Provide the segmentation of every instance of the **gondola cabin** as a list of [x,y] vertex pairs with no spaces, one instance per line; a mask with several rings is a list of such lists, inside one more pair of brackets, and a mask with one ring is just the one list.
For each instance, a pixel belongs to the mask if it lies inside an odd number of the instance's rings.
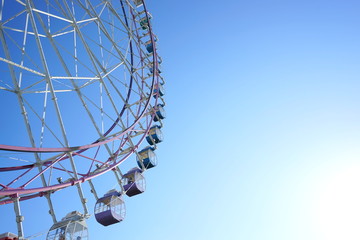
[[141,0],[133,0],[133,1],[136,6],[137,7],[141,7],[139,6],[143,5],[143,1]]
[[163,135],[160,129],[160,126],[155,125],[149,129],[149,132],[147,137],[146,138],[147,142],[151,145],[154,145],[163,141]]
[[[143,44],[145,45],[148,52],[149,53],[153,53],[154,49],[154,45],[151,40],[151,39],[147,41]],[[153,35],[154,44],[157,40],[158,40],[156,35]],[[160,61],[159,63],[161,63]],[[156,47],[156,44],[155,45]]]
[[138,168],[133,168],[125,174],[122,176],[127,180],[127,184],[123,186],[126,194],[127,195],[130,197],[143,193],[145,190],[145,179],[142,174],[142,170]]
[[146,42],[145,43],[146,48],[149,53],[152,53],[154,49],[153,44],[151,40],[149,40]]
[[157,95],[162,96],[166,95],[165,94],[165,89],[162,84],[159,83],[155,85],[154,90],[154,96],[156,99]]
[[17,240],[19,239],[17,235],[16,235],[12,233],[8,232],[6,233],[0,234],[0,240]]
[[[161,65],[158,65],[157,69],[156,67],[157,73],[161,74],[159,73],[163,72],[161,70]],[[153,74],[154,70],[153,69],[153,64],[151,64],[149,68],[150,73]]]
[[149,169],[155,167],[157,164],[157,158],[155,153],[151,147],[146,147],[148,148],[145,148],[139,152],[138,151],[137,162],[139,167],[141,168],[145,167],[145,169]]
[[164,109],[162,104],[159,104],[155,107],[154,108],[155,114],[153,120],[156,122],[160,120],[162,120],[166,118],[166,113]]
[[148,18],[149,20],[153,17],[152,16],[148,11],[147,15],[140,19],[140,25],[144,31],[145,30],[148,29],[149,23]]
[[73,211],[68,214],[60,221],[54,224],[50,229],[47,235],[46,240],[88,240],[88,231],[86,223],[83,215],[77,211]]
[[125,208],[125,204],[122,198],[121,193],[114,189],[112,190],[111,190],[102,197],[97,200],[94,211],[96,220],[101,224],[105,226],[111,225],[122,221],[125,217],[126,212]]

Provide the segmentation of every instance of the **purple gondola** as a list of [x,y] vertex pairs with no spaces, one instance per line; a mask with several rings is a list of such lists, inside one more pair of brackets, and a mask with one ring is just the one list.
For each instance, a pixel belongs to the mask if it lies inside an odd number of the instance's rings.
[[125,217],[126,212],[125,208],[125,204],[122,198],[121,193],[113,189],[106,193],[103,197],[98,199],[94,209],[96,221],[105,226],[111,225],[122,221]]
[[124,186],[125,193],[130,197],[143,193],[145,190],[145,179],[142,174],[142,170],[138,168],[133,168],[125,174],[122,176],[127,179],[127,184],[125,185]]

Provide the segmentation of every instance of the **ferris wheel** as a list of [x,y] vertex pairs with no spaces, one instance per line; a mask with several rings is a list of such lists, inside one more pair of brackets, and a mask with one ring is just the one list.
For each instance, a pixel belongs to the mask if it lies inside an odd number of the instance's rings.
[[[49,213],[49,230],[46,235],[46,240],[75,239],[89,239],[86,219],[93,215],[100,224],[106,226],[120,222],[125,218],[125,197],[132,197],[145,191],[144,172],[157,164],[155,151],[163,139],[161,130],[165,116],[164,83],[160,67],[162,59],[157,55],[156,39],[151,26],[151,16],[146,7],[144,0],[10,0],[1,2],[0,11],[0,103],[2,107],[0,147],[0,205],[13,205],[16,218],[17,234],[8,233],[0,234],[0,240],[26,239],[21,204],[36,198],[43,198]],[[76,189],[74,199],[80,199],[82,208],[70,212],[64,216],[58,216],[56,208],[53,203],[56,193],[69,188]],[[93,180],[106,173],[112,174],[118,186],[106,192],[98,192]],[[96,203],[91,210],[86,202],[89,197],[95,198]],[[83,189],[84,183],[92,190],[88,197]],[[127,169],[123,166],[125,162],[134,162],[134,166]],[[132,158],[137,161],[126,160]]]

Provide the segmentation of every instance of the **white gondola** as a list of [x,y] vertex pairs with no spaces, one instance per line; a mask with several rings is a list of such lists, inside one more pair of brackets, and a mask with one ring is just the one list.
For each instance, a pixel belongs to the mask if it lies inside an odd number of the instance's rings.
[[88,231],[84,216],[80,213],[76,211],[75,211],[68,213],[61,221],[54,224],[50,229],[47,235],[46,240],[88,240]]

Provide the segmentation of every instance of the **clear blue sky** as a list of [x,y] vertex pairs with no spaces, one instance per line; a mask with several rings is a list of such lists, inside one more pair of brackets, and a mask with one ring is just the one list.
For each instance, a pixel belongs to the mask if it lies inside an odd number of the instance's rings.
[[[220,239],[233,240],[354,240],[360,238],[360,176],[360,80],[360,2],[352,0],[250,1],[229,0],[225,1],[184,1],[146,0],[153,17],[153,27],[159,39],[159,51],[163,59],[163,74],[167,82],[166,86],[167,114],[164,131],[165,139],[157,151],[159,166],[146,172],[147,192],[134,198],[126,198],[127,214],[125,221],[117,225],[105,228],[97,224],[93,218],[88,221],[91,239],[170,240]],[[38,231],[46,230],[50,221],[49,217],[46,222],[37,224]],[[72,203],[72,199],[64,199],[64,206]]]

